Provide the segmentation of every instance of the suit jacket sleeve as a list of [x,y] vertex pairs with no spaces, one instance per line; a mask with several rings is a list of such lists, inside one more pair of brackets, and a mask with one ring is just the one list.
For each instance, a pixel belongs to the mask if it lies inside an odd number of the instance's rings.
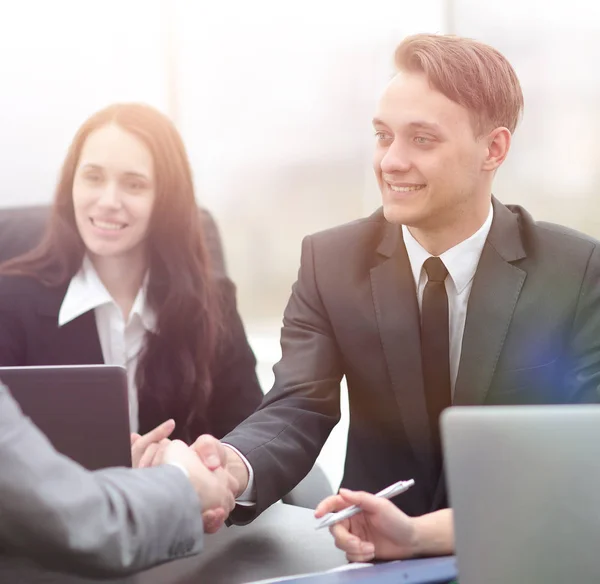
[[189,481],[179,469],[168,465],[145,469],[112,469],[90,472],[55,451],[47,439],[23,414],[5,386],[0,385],[0,518],[0,546],[13,554],[24,555],[48,567],[91,576],[120,575],[143,569],[164,561],[200,551],[203,529],[199,501]]
[[233,429],[255,411],[263,399],[263,394],[256,373],[256,359],[247,339],[243,324],[237,309],[235,287],[229,278],[223,277],[221,281],[221,295],[223,314],[222,339],[216,356],[212,380],[213,384],[208,416],[211,433],[219,439]]
[[600,399],[600,248],[596,245],[591,253],[583,280],[573,323],[571,336],[568,349],[569,353],[565,375],[565,387],[568,393],[565,399],[566,403],[598,403]]
[[288,493],[309,472],[331,431],[340,418],[340,383],[343,373],[342,360],[316,281],[312,240],[308,237],[303,240],[300,271],[284,314],[281,337],[282,359],[274,366],[275,380],[274,387],[266,396],[258,411],[223,439],[245,455],[253,468],[257,495],[257,505],[253,507],[236,507],[231,517],[232,523],[248,523],[270,505]]

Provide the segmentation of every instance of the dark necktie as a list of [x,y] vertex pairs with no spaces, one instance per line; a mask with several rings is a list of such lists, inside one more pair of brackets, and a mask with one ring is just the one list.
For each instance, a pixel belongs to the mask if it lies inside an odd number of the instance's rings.
[[423,265],[428,277],[423,296],[421,315],[421,343],[423,374],[425,394],[432,436],[436,468],[436,473],[442,470],[442,456],[439,426],[439,418],[443,409],[451,405],[450,369],[449,364],[449,319],[448,300],[444,281],[448,274],[447,270],[440,257],[429,257]]

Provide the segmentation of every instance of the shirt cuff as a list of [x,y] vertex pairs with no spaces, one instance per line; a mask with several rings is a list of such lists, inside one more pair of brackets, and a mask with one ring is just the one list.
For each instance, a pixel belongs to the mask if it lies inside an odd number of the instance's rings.
[[236,500],[236,504],[243,506],[252,506],[256,505],[256,492],[254,482],[254,473],[252,467],[247,459],[238,449],[231,445],[226,443],[222,443],[227,447],[233,450],[242,460],[246,466],[249,474],[248,485],[241,495]]
[[187,478],[189,479],[189,473],[187,469],[181,464],[177,462],[171,461],[167,462],[165,462],[165,463],[180,469],[186,477]]

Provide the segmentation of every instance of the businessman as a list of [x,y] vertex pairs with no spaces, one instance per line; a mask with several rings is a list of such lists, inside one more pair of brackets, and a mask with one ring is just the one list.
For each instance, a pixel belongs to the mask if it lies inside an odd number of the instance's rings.
[[529,404],[598,402],[600,378],[600,251],[596,240],[562,226],[537,221],[520,206],[505,206],[492,195],[493,178],[506,158],[524,105],[521,87],[511,64],[496,50],[475,40],[445,35],[418,35],[406,38],[394,52],[397,72],[381,96],[374,118],[374,168],[384,205],[369,217],[304,238],[299,274],[285,311],[281,336],[282,358],[274,368],[275,384],[257,411],[222,440],[229,448],[206,435],[195,444],[198,452],[220,451],[240,486],[231,520],[243,525],[293,488],[307,474],[340,415],[340,381],[344,375],[348,384],[350,421],[343,487],[373,493],[400,479],[415,479],[416,486],[393,501],[407,516],[422,516],[447,507],[438,424],[440,412],[452,404]]
[[[47,439],[22,412],[6,387],[0,385],[0,547],[4,553],[26,556],[50,568],[87,575],[116,576],[144,569],[161,562],[199,552],[202,547],[203,522],[202,511],[224,516],[234,507],[232,491],[237,485],[221,467],[212,472],[202,465],[197,455],[182,442],[173,440],[164,450],[161,466],[136,470],[116,468],[90,472],[55,451]],[[152,442],[152,436],[147,435],[137,440]]]

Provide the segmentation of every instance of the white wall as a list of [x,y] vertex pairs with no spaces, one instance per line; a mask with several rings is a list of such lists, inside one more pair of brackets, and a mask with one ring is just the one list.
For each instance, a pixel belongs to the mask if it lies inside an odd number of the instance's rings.
[[59,168],[72,138],[79,125],[93,112],[115,101],[126,100],[141,100],[165,110],[167,103],[165,36],[161,23],[161,2],[157,0],[107,0],[97,3],[79,0],[0,2],[0,207],[47,202],[51,200]]

